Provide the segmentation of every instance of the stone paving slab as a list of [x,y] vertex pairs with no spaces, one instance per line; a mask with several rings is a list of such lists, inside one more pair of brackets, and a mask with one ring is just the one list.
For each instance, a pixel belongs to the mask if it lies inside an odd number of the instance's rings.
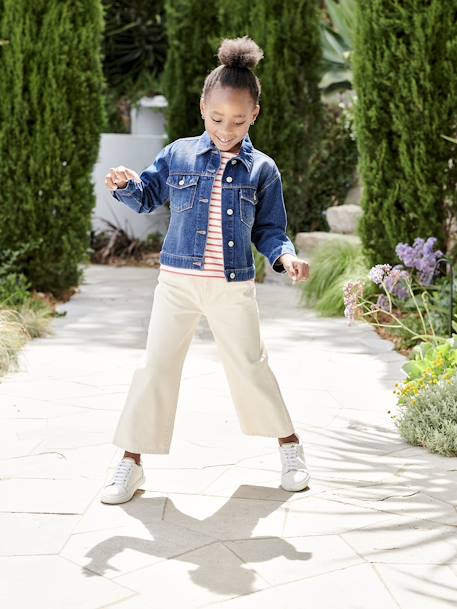
[[402,441],[389,414],[395,412],[394,384],[401,380],[400,367],[406,359],[362,321],[349,326],[343,318],[324,318],[299,305],[298,291],[286,276],[269,273],[264,284],[257,284],[257,297],[269,358],[303,445],[312,476],[309,488],[295,494],[280,489],[280,462],[276,439],[244,435],[240,430],[221,363],[206,318],[201,318],[184,365],[170,455],[143,455],[146,482],[131,501],[114,507],[100,503],[99,494],[123,452],[110,443],[133,373],[143,355],[157,269],[89,265],[79,293],[58,308],[67,315],[53,321],[54,335],[30,341],[20,355],[20,370],[7,376],[0,384],[0,565],[4,583],[0,588],[0,605],[12,609],[69,609],[202,609],[265,609],[332,609],[451,608],[457,604],[457,459],[443,457]]

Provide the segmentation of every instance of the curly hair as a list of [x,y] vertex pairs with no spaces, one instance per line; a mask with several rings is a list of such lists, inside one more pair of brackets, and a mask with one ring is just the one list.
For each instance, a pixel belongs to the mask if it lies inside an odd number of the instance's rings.
[[220,64],[209,73],[205,79],[201,95],[203,99],[207,98],[211,90],[218,84],[222,86],[248,90],[255,104],[259,102],[261,91],[261,82],[252,70],[264,56],[262,49],[251,39],[247,36],[242,37],[231,39],[225,38],[220,45],[217,54]]

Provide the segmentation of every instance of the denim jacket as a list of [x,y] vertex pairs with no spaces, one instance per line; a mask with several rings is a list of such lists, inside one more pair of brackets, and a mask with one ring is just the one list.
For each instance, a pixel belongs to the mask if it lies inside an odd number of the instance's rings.
[[[162,148],[151,165],[141,172],[141,184],[130,179],[125,188],[112,191],[112,196],[138,213],[149,213],[169,200],[170,206],[170,221],[160,254],[160,263],[180,268],[204,268],[204,256],[209,216],[209,204],[215,175],[221,163],[220,152],[206,130],[199,136],[180,138]],[[251,243],[267,258],[273,270],[279,273],[286,273],[284,266],[276,260],[284,253],[296,254],[294,246],[286,233],[287,218],[283,195],[281,175],[273,159],[254,147],[247,133],[241,144],[240,152],[227,163],[221,179],[221,217],[223,241],[224,272],[227,281],[242,281],[254,278],[256,273]]]

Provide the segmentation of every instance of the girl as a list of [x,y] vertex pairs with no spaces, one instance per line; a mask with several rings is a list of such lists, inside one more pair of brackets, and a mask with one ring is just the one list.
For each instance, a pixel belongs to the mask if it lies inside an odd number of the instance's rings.
[[282,468],[281,485],[284,490],[297,491],[307,487],[310,475],[306,468],[303,447],[296,434],[276,379],[268,363],[268,356],[260,331],[251,240],[276,272],[287,273],[295,281],[309,277],[309,264],[295,256],[295,248],[285,232],[287,223],[280,172],[272,158],[253,147],[247,131],[259,114],[260,82],[252,69],[264,55],[254,40],[245,37],[223,40],[218,51],[219,65],[205,79],[199,105],[206,128],[201,136],[180,138],[162,148],[152,164],[140,174],[123,166],[110,169],[105,179],[106,186],[115,198],[138,213],[148,213],[166,202],[170,202],[170,222],[160,255],[160,269],[154,295],[143,365],[135,370],[127,398],[112,443],[124,449],[124,455],[102,493],[101,502],[114,504],[128,501],[145,480],[140,453],[169,453],[184,359],[201,315],[206,316],[223,363],[242,431],[246,434],[278,437]]

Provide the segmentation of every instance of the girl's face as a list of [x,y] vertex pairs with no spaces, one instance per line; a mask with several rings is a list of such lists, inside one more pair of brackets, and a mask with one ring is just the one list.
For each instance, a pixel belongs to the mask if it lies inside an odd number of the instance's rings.
[[210,93],[206,101],[200,99],[200,107],[205,123],[205,128],[215,145],[222,151],[239,152],[241,142],[249,130],[249,126],[256,118],[260,110],[260,106],[254,104],[252,97],[247,90],[241,90],[217,85]]

